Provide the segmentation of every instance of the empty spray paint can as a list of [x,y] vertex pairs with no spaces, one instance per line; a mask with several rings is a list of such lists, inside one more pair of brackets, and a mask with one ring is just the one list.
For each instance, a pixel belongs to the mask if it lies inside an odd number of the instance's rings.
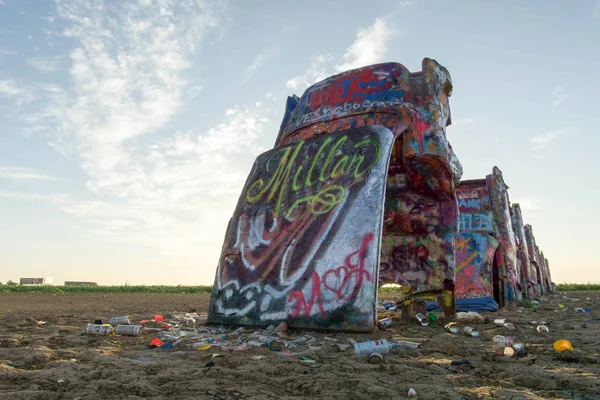
[[448,331],[454,334],[455,334],[459,333],[460,329],[458,325],[456,323],[452,322],[446,325],[446,329],[448,329]]
[[115,329],[115,333],[120,335],[135,336],[139,336],[142,330],[142,326],[136,325],[117,325]]
[[463,332],[467,335],[474,337],[478,337],[479,335],[479,333],[477,329],[473,327],[469,326],[465,326],[464,328],[463,326]]
[[503,326],[509,321],[506,319],[495,319],[494,322],[497,326]]
[[119,316],[121,317],[116,317],[110,318],[108,322],[109,324],[114,326],[117,325],[131,325],[131,320],[130,322],[129,316]]
[[392,319],[390,318],[385,318],[378,321],[378,325],[382,327],[390,327],[392,324]]
[[86,334],[95,335],[110,335],[113,331],[113,327],[109,325],[88,324],[85,331]]
[[419,313],[415,316],[422,326],[428,326],[429,322],[428,318],[423,314],[421,313]]
[[368,355],[374,352],[382,354],[388,354],[394,346],[386,340],[382,339],[383,340],[378,340],[359,343],[354,344],[355,355]]

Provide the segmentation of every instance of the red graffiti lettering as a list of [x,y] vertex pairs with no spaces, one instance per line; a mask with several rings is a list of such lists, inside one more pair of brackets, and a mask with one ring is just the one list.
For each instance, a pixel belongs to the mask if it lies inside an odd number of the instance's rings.
[[294,318],[299,316],[304,309],[304,315],[308,316],[316,302],[320,312],[322,315],[326,316],[322,303],[321,296],[321,291],[320,289],[321,283],[319,275],[315,272],[312,273],[312,287],[311,296],[309,302],[307,303],[301,290],[293,290],[288,297],[287,302],[291,303],[295,298],[296,304],[290,316]]

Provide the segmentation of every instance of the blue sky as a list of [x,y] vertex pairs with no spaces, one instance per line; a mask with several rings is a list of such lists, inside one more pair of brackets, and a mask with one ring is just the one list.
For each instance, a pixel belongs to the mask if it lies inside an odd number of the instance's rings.
[[464,168],[464,179],[483,178],[496,164],[503,172],[512,202],[520,202],[526,223],[532,223],[537,242],[550,262],[554,282],[600,282],[600,261],[595,253],[600,223],[598,183],[600,139],[597,98],[600,91],[600,0],[460,1],[437,0],[390,1],[283,1],[141,0],[137,1],[33,0],[0,0],[0,281],[29,276],[52,276],[56,284],[66,280],[92,280],[104,284],[212,284],[226,226],[255,156],[273,146],[288,94],[300,94],[312,83],[340,71],[382,61],[400,62],[415,72],[424,56],[434,58],[449,69],[455,86],[450,102],[454,123],[446,132]]

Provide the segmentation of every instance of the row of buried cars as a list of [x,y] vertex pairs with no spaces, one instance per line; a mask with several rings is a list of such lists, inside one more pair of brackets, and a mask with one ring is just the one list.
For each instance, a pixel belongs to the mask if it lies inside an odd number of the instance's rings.
[[375,324],[378,287],[387,284],[402,285],[402,303],[407,305],[408,316],[420,307],[439,307],[448,315],[460,310],[492,310],[541,296],[554,290],[547,261],[536,245],[531,226],[524,225],[518,204],[511,205],[501,171],[496,167],[485,179],[462,181],[462,166],[446,136],[446,127],[452,123],[449,100],[453,87],[449,71],[433,59],[424,58],[421,71],[412,73],[400,63],[375,64],[340,73],[310,86],[301,97],[288,96],[284,117],[273,148],[257,157],[229,223],[217,269],[209,311],[209,322],[266,325],[286,319],[290,326],[356,330],[370,330]]

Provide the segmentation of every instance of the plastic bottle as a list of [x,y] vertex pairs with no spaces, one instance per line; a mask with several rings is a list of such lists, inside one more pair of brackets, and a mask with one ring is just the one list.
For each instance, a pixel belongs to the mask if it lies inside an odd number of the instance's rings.
[[509,336],[495,335],[492,340],[495,345],[502,347],[511,347],[516,340],[516,338],[512,336]]
[[354,344],[354,350],[356,355],[368,355],[374,352],[384,354],[388,354],[392,348],[397,347],[393,344],[384,339],[380,340],[370,341],[359,343]]

